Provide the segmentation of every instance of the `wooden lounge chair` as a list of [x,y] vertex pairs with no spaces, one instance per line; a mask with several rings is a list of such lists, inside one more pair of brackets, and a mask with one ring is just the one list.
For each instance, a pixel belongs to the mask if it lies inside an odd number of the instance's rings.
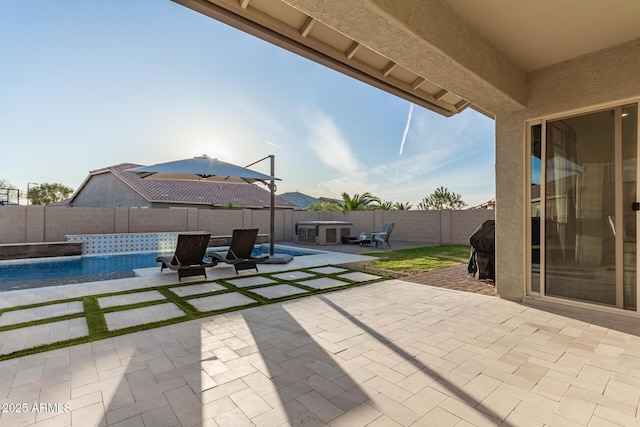
[[269,258],[268,256],[258,257],[252,257],[251,254],[255,244],[258,232],[258,229],[234,229],[232,233],[232,240],[228,251],[225,257],[215,252],[210,251],[206,254],[214,261],[233,265],[237,275],[239,270],[254,269],[258,272],[257,264],[267,261]]
[[204,261],[205,253],[209,242],[210,234],[179,234],[175,252],[172,257],[157,257],[156,261],[162,263],[161,267],[161,271],[167,268],[178,272],[179,281],[184,277],[204,275],[206,279],[206,273],[205,268],[214,266],[218,263]]
[[372,239],[376,247],[378,247],[378,243],[382,243],[383,248],[385,243],[391,248],[389,241],[389,238],[393,230],[394,226],[394,222],[385,222],[382,227],[381,231],[372,233]]

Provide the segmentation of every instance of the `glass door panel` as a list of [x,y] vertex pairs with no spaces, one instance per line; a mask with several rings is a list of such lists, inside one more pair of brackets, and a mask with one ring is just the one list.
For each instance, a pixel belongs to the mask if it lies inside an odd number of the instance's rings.
[[621,116],[622,126],[622,181],[623,250],[623,292],[624,308],[633,310],[637,310],[637,263],[636,259],[637,247],[636,220],[637,212],[632,209],[633,202],[639,201],[637,197],[637,166],[638,136],[637,131],[638,105],[623,107]]
[[616,292],[615,183],[615,110],[609,110],[565,119],[547,122],[546,130],[545,227],[545,294],[616,306]]
[[542,124],[537,124],[530,127],[530,137],[531,157],[530,161],[531,183],[529,196],[530,204],[531,228],[531,267],[530,290],[537,293],[540,292],[540,258],[541,243],[540,239],[541,235],[541,195],[542,137],[541,139],[542,128]]

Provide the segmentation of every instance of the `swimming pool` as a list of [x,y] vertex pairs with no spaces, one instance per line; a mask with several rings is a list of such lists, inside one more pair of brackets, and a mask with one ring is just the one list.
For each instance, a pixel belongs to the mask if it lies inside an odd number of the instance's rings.
[[[44,287],[135,277],[134,269],[157,267],[156,256],[169,256],[174,253],[145,252],[139,253],[69,257],[73,259],[60,259],[50,260],[42,259],[35,262],[22,262],[14,264],[0,264],[0,292],[6,291]],[[302,256],[316,254],[320,252],[299,250],[291,248],[275,246],[276,254],[288,254],[294,256]],[[256,247],[255,256],[268,254],[269,250],[268,246]],[[220,248],[221,251],[226,252],[225,248]]]

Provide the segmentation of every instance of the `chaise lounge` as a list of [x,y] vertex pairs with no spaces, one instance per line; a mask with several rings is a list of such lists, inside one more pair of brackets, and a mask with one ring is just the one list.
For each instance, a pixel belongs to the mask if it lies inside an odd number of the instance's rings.
[[209,242],[210,234],[179,234],[175,252],[172,257],[157,257],[156,261],[162,263],[161,272],[166,268],[178,272],[179,282],[184,277],[188,277],[202,275],[207,279],[205,268],[215,266],[218,262],[212,262],[204,261],[205,253]]
[[237,275],[239,270],[252,269],[258,271],[257,264],[262,263],[268,260],[270,256],[254,257],[251,255],[257,239],[258,229],[234,229],[232,233],[232,240],[228,251],[225,257],[213,251],[208,251],[207,256],[211,257],[214,262],[221,262],[233,265]]

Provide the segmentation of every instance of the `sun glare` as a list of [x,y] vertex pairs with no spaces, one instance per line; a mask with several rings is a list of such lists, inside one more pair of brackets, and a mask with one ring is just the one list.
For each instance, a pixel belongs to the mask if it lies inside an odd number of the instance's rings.
[[206,154],[208,157],[217,159],[226,162],[233,163],[235,157],[233,149],[229,147],[219,143],[213,142],[202,142],[194,144],[191,151],[192,157],[200,156]]

